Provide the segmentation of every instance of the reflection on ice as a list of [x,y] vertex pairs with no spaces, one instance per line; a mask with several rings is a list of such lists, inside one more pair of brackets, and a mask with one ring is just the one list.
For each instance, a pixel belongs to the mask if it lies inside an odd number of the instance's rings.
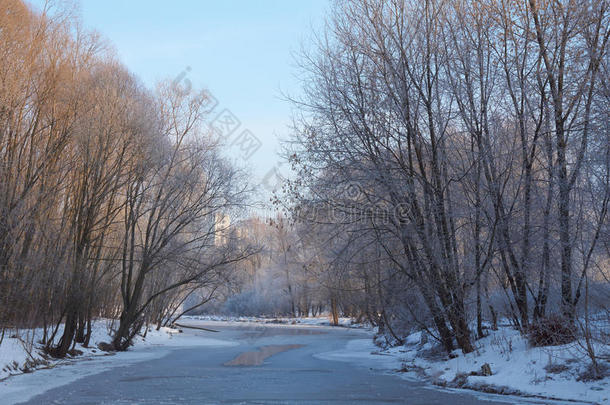
[[302,347],[304,345],[294,344],[290,344],[288,345],[270,345],[261,347],[258,351],[244,352],[232,360],[224,364],[226,366],[256,366],[261,365],[266,358],[281,352]]

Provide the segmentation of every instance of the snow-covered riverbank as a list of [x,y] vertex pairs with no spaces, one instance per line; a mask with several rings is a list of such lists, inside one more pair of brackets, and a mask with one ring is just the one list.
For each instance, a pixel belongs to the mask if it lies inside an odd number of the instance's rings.
[[[589,364],[578,342],[560,346],[530,347],[526,339],[517,331],[508,326],[492,332],[488,336],[476,342],[477,349],[473,352],[465,355],[456,350],[450,358],[443,352],[436,349],[430,340],[423,337],[421,332],[411,334],[403,345],[383,350],[378,347],[369,339],[360,339],[347,342],[345,349],[321,354],[322,358],[333,360],[353,361],[385,368],[391,372],[396,372],[408,379],[427,379],[437,385],[454,388],[465,388],[479,391],[539,398],[548,398],[602,404],[610,404],[610,377],[593,381],[586,378]],[[492,374],[485,376],[481,369],[484,364],[488,365]],[[600,351],[605,349],[599,346]]]
[[[79,379],[117,367],[121,367],[166,356],[173,348],[195,346],[224,347],[235,346],[235,342],[183,333],[179,329],[163,328],[157,331],[153,328],[148,330],[144,336],[137,336],[132,347],[127,352],[105,352],[97,347],[98,343],[111,341],[110,330],[110,321],[100,320],[94,324],[90,347],[86,348],[79,344],[74,348],[79,351],[63,359],[53,359],[44,353],[41,344],[37,342],[42,334],[41,330],[22,331],[17,335],[7,335],[0,346],[0,367],[2,367],[2,378],[0,382],[0,404],[20,402],[53,388],[69,384]],[[31,350],[25,342],[25,338],[35,342]]]
[[168,347],[200,345],[219,346],[233,345],[233,343],[216,339],[182,334],[181,330],[165,327],[159,329],[149,328],[146,332],[136,336],[128,352],[109,352],[99,349],[100,344],[111,342],[112,338],[111,333],[112,322],[108,320],[99,320],[94,322],[89,347],[77,343],[74,348],[65,359],[55,359],[44,352],[43,346],[40,342],[43,335],[42,329],[22,330],[6,334],[0,346],[0,381],[6,380],[12,376],[31,372],[41,369],[50,369],[58,366],[77,363],[99,357],[115,356],[119,359],[138,359],[138,353],[144,353],[147,347],[156,346],[164,346]]
[[[6,333],[0,345],[0,381],[13,375],[28,373],[41,368],[51,368],[68,363],[72,363],[80,359],[109,355],[97,346],[101,343],[107,343],[111,341],[111,320],[99,320],[93,324],[90,342],[87,348],[78,343],[65,359],[55,359],[44,352],[41,342],[43,334],[42,329],[20,330]],[[171,340],[173,336],[179,333],[177,329],[165,328],[159,330],[151,329],[143,336],[137,336],[134,340],[134,347],[141,347],[151,345],[165,344]]]
[[[306,325],[319,326],[331,326],[331,319],[329,315],[324,315],[313,317],[261,317],[239,316],[217,315],[200,315],[196,316],[186,316],[182,319],[189,319],[203,321],[226,322],[246,322],[270,324]],[[347,317],[338,317],[338,326],[356,328],[368,328],[367,324],[357,323],[351,318]]]

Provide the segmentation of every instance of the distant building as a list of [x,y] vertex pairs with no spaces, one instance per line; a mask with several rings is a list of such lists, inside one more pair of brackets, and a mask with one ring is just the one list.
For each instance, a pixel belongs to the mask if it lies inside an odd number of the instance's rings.
[[222,246],[227,244],[228,240],[228,236],[230,224],[230,219],[229,215],[221,213],[215,213],[214,234],[214,246]]

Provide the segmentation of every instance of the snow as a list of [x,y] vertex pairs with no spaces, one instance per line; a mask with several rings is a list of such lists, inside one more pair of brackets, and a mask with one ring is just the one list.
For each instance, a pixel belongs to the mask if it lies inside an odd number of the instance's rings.
[[[257,323],[274,324],[307,325],[316,326],[331,326],[331,318],[329,315],[325,315],[314,317],[273,317],[265,318],[255,317],[233,316],[211,315],[200,315],[196,316],[186,316],[182,318],[206,321],[235,322]],[[338,326],[354,328],[361,328],[365,325],[354,322],[353,318],[345,317],[338,317]]]
[[187,335],[182,335],[179,329],[175,329],[163,327],[159,331],[153,330],[148,332],[145,338],[138,336],[135,342],[136,347],[139,346],[155,346],[174,347],[199,346],[228,347],[238,345],[238,342],[229,341],[189,334]]
[[[77,357],[90,357],[106,355],[108,354],[98,348],[98,344],[102,342],[108,343],[112,340],[111,333],[112,322],[108,320],[96,320],[92,326],[92,332],[89,347],[85,347],[81,344],[76,344],[75,349],[82,353],[74,356],[68,355],[66,359],[55,359],[44,353],[43,346],[40,342],[44,333],[41,328],[35,329],[7,332],[0,346],[0,381],[13,375],[26,373],[39,368],[49,368],[69,361]],[[168,328],[162,328],[158,331],[154,330],[147,332],[146,338],[139,336],[134,339],[134,344],[138,345],[159,344],[169,340],[173,334],[179,331]],[[57,335],[61,335],[61,327]]]
[[[327,360],[363,362],[369,366],[384,369],[389,372],[401,372],[401,376],[406,379],[425,378],[439,385],[452,387],[455,379],[466,378],[465,384],[460,387],[486,391],[494,391],[502,393],[602,404],[610,404],[610,377],[596,381],[577,381],[578,376],[584,371],[588,363],[578,343],[560,346],[538,348],[529,346],[526,339],[517,331],[508,327],[503,327],[496,331],[491,331],[490,335],[476,342],[477,350],[465,355],[458,351],[451,353],[456,357],[450,359],[441,352],[434,354],[432,343],[423,343],[421,331],[410,335],[406,339],[404,345],[383,350],[373,344],[370,339],[358,339],[347,342],[345,348],[316,356]],[[472,372],[479,372],[484,363],[489,363],[493,374],[489,376],[468,375]],[[605,349],[598,346],[598,352]]]
[[400,367],[400,362],[394,355],[386,353],[382,353],[369,337],[366,339],[354,339],[347,342],[345,348],[339,350],[317,354],[314,357],[325,360],[341,361],[348,362],[356,361],[360,363],[365,363],[368,367],[373,366],[377,368],[395,371]]
[[27,361],[31,359],[31,357],[25,347],[26,346],[20,339],[9,337],[5,337],[0,347],[0,367],[2,368],[0,371],[0,378],[5,378],[11,374],[11,370],[19,369],[24,366]]
[[[486,384],[509,388],[533,395],[602,403],[610,403],[610,378],[597,381],[577,381],[578,376],[584,372],[587,365],[587,359],[577,343],[551,347],[529,347],[527,340],[516,330],[506,327],[496,331],[491,331],[490,335],[477,342],[479,347],[475,352],[464,355],[456,351],[457,357],[441,362],[427,361],[418,357],[416,348],[412,347],[404,356],[405,363],[424,368],[427,374],[434,376],[442,382],[451,382],[461,373],[478,372],[484,363],[490,364],[493,376],[468,376],[466,387],[479,388]],[[550,371],[557,365],[562,366],[556,372]]]
[[[158,330],[153,328],[148,330],[145,336],[137,336],[134,340],[134,345],[126,352],[108,353],[97,348],[99,342],[111,342],[111,320],[99,320],[93,323],[90,347],[86,348],[79,344],[75,346],[82,354],[75,356],[68,356],[64,359],[54,359],[43,352],[42,345],[38,343],[42,335],[42,329],[28,330],[6,334],[0,346],[0,396],[2,404],[23,401],[56,387],[70,383],[84,377],[102,372],[117,366],[117,364],[125,365],[161,357],[165,355],[173,348],[189,346],[200,346],[223,347],[238,345],[237,342],[223,340],[190,334],[183,334],[177,329],[163,327]],[[30,346],[24,342],[34,342],[31,352],[26,349]],[[37,369],[34,374],[28,375],[33,369]]]

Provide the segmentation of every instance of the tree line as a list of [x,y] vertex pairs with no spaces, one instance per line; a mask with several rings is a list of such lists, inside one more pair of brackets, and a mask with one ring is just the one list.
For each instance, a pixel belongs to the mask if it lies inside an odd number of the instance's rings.
[[315,36],[315,46],[304,51],[300,61],[304,95],[292,100],[296,110],[293,135],[285,144],[285,155],[297,173],[278,196],[277,203],[286,207],[299,227],[319,237],[305,265],[315,265],[324,275],[326,282],[344,303],[351,303],[400,342],[397,326],[426,328],[448,352],[456,348],[471,353],[475,341],[504,316],[524,332],[552,316],[575,327],[590,301],[608,311],[610,235],[607,212],[610,194],[609,87],[610,4],[606,1],[486,0],[344,0],[336,3],[325,28]]
[[182,303],[197,290],[220,284],[230,265],[250,256],[255,248],[237,242],[229,222],[217,220],[238,212],[246,203],[249,190],[243,173],[220,156],[222,140],[204,127],[208,97],[205,92],[186,91],[170,81],[160,83],[154,90],[148,89],[116,59],[108,44],[95,33],[86,31],[70,10],[60,8],[35,11],[20,0],[2,0],[0,7],[0,324],[2,335],[9,329],[39,327],[43,329],[42,342],[50,354],[63,358],[76,343],[90,344],[93,320],[99,317],[117,319],[112,345],[117,350],[125,350],[144,324],[168,324],[181,314]]
[[330,312],[336,325],[340,314],[357,317],[362,314],[357,311],[350,312],[348,308],[339,308],[340,303],[333,298],[334,290],[324,282],[325,267],[311,259],[315,254],[315,246],[311,241],[318,236],[309,233],[307,228],[295,225],[291,220],[280,213],[274,213],[266,217],[255,213],[239,223],[241,243],[262,248],[245,260],[235,264],[228,274],[224,284],[215,290],[215,294],[206,305],[191,312],[195,314],[276,317],[295,317],[321,316]]

